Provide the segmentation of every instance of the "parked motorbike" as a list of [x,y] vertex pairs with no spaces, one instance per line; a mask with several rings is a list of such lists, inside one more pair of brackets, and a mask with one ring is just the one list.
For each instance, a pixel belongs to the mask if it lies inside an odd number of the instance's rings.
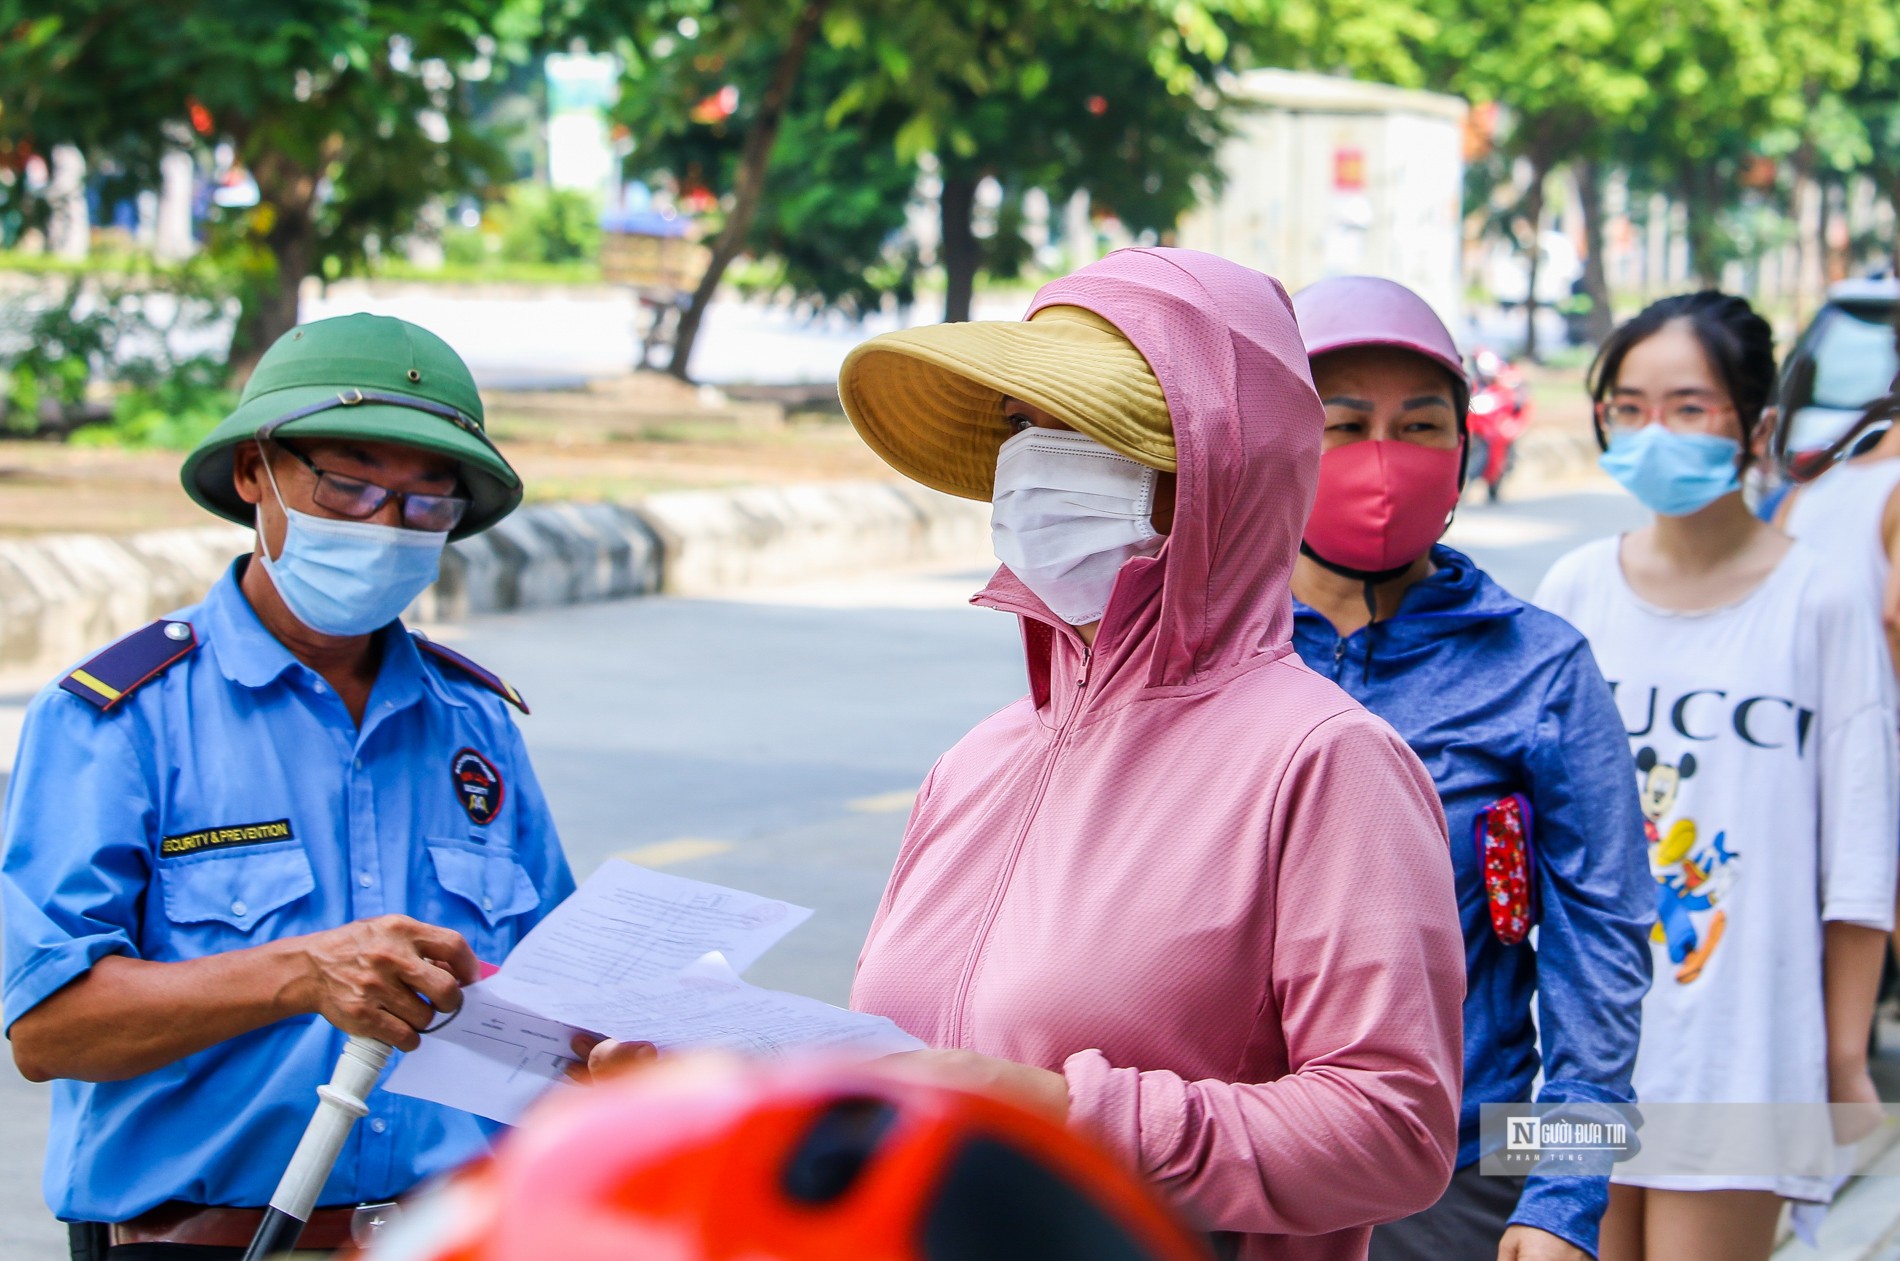
[[1498,502],[1503,482],[1512,467],[1514,443],[1532,423],[1531,389],[1522,371],[1502,356],[1486,348],[1478,348],[1471,357],[1472,392],[1468,409],[1467,481],[1483,481],[1490,502]]

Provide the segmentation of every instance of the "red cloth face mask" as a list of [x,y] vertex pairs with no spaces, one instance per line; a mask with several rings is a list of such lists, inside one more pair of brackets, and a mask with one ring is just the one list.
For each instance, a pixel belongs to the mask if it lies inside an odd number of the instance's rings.
[[1310,551],[1331,564],[1371,575],[1405,567],[1429,550],[1445,530],[1460,493],[1459,475],[1464,457],[1463,445],[1452,449],[1433,448],[1396,440],[1365,441],[1338,446],[1322,454],[1315,505],[1303,535]]

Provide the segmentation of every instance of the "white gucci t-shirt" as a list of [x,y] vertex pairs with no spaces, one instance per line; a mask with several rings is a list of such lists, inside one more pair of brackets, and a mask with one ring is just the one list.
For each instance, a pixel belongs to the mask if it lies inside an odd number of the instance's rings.
[[[1652,939],[1654,978],[1646,1000],[1634,1083],[1639,1103],[1824,1103],[1827,1095],[1822,946],[1824,920],[1891,928],[1900,840],[1900,752],[1896,748],[1893,682],[1868,598],[1797,543],[1759,588],[1731,606],[1694,613],[1666,611],[1639,600],[1622,575],[1618,537],[1583,546],[1557,562],[1535,600],[1583,632],[1615,694],[1635,757],[1659,915]],[[1629,1175],[1618,1179],[1661,1187],[1770,1189],[1797,1199],[1826,1199],[1826,1179],[1732,1175],[1726,1177]],[[1721,1110],[1710,1109],[1705,1127],[1710,1169],[1723,1169]]]

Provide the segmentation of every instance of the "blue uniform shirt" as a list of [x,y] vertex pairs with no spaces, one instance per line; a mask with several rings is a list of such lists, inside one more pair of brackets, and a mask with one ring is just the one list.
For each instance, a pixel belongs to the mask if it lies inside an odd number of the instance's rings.
[[[574,884],[520,736],[501,698],[469,676],[424,654],[398,624],[383,631],[383,661],[359,729],[335,693],[265,629],[238,588],[239,561],[199,605],[175,616],[191,623],[202,645],[105,713],[53,685],[37,695],[27,715],[4,814],[4,1022],[11,1023],[111,953],[162,962],[197,958],[397,912],[463,933],[479,958],[496,963]],[[50,1207],[63,1219],[120,1222],[168,1200],[241,1207],[266,1205],[332,1070],[345,1037],[316,1015],[280,1021],[128,1081],[56,1081],[43,1188]],[[495,1127],[466,1113],[375,1090],[318,1201],[326,1205],[389,1199],[481,1152]]]
[[[1430,771],[1446,814],[1467,959],[1459,1168],[1479,1160],[1481,1105],[1527,1101],[1540,1066],[1546,1079],[1536,1099],[1543,1103],[1628,1103],[1643,998],[1649,984],[1654,895],[1627,737],[1611,696],[1583,637],[1565,622],[1508,594],[1459,552],[1439,545],[1431,552],[1438,571],[1408,589],[1395,616],[1342,639],[1323,615],[1296,601],[1294,643],[1303,660],[1393,726]],[[1536,943],[1505,944],[1492,929],[1475,823],[1482,808],[1514,792],[1529,797],[1538,915]],[[1512,1220],[1555,1233],[1594,1254],[1608,1187],[1605,1178],[1568,1176],[1529,1178]],[[1541,1021],[1532,1025],[1534,995]]]

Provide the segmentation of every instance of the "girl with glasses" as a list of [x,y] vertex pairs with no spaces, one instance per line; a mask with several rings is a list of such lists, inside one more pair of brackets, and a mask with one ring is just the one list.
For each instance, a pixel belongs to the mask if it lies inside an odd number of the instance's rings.
[[1657,918],[1651,937],[1654,982],[1645,1001],[1634,1078],[1645,1150],[1615,1173],[1601,1240],[1602,1261],[1744,1261],[1769,1257],[1783,1200],[1825,1203],[1834,1188],[1834,1139],[1853,1139],[1863,1113],[1829,1113],[1824,1104],[1874,1101],[1865,1055],[1884,942],[1892,923],[1899,796],[1891,678],[1865,597],[1807,548],[1752,516],[1740,486],[1768,406],[1775,370],[1771,330],[1742,298],[1705,291],[1659,301],[1614,332],[1589,372],[1605,471],[1657,514],[1648,527],[1581,547],[1554,566],[1536,600],[1584,632],[1613,690],[1634,755]]

